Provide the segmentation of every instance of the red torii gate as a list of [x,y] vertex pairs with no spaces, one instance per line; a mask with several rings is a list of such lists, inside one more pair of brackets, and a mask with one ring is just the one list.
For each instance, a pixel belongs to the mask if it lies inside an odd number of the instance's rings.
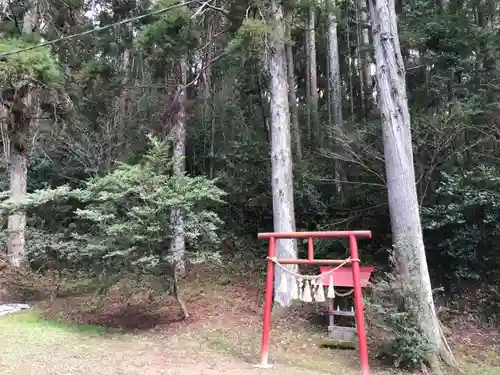
[[[352,266],[353,286],[354,290],[355,310],[356,325],[358,340],[362,375],[370,375],[368,360],[368,355],[361,284],[360,277],[360,263],[358,251],[357,238],[371,238],[371,231],[327,231],[325,232],[300,232],[278,233],[258,233],[258,239],[269,239],[269,244],[264,311],[264,317],[261,352],[259,367],[269,367],[268,361],[269,341],[271,322],[271,311],[273,300],[274,279],[275,263],[285,264],[329,266],[337,266],[346,264],[346,260],[321,259],[314,259],[314,252],[313,239],[344,238],[349,238],[350,254],[348,261]],[[308,239],[308,259],[281,258],[276,258],[276,239],[305,239]]]

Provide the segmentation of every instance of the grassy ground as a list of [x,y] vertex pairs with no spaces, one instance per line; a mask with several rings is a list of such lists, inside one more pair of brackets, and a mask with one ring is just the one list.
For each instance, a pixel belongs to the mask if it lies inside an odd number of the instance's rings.
[[[338,356],[327,352],[320,355],[315,352],[313,344],[299,332],[297,337],[278,336],[282,345],[293,343],[296,338],[304,339],[303,347],[292,346],[274,350],[273,357],[279,364],[271,370],[262,370],[251,367],[258,357],[258,346],[256,340],[247,340],[253,336],[246,330],[235,331],[218,328],[204,331],[187,329],[181,334],[165,335],[158,333],[126,333],[115,331],[110,332],[99,326],[89,325],[70,325],[45,320],[36,310],[0,319],[0,373],[5,375],[54,374],[108,374],[171,374],[186,375],[203,374],[207,375],[224,374],[282,374],[285,370],[289,375],[302,374],[309,375],[331,374],[333,369],[342,369],[342,374],[359,374],[355,367],[355,353],[350,351]],[[375,374],[389,374],[394,372],[376,370]],[[274,340],[274,345],[279,344]]]
[[[184,281],[186,299],[192,315],[187,321],[179,320],[180,311],[174,300],[157,296],[145,287],[128,282],[112,289],[100,308],[96,307],[91,295],[87,293],[72,293],[52,301],[42,301],[35,309],[16,315],[0,318],[0,374],[4,375],[71,375],[88,374],[93,375],[146,374],[198,375],[261,374],[314,375],[338,373],[348,375],[360,374],[356,351],[323,349],[318,345],[325,331],[311,327],[308,318],[315,307],[302,305],[286,312],[275,311],[270,353],[271,361],[277,365],[269,371],[251,367],[257,362],[260,346],[262,299],[261,280],[256,279],[250,265],[247,273],[240,269],[239,279],[232,278],[228,269],[216,274],[200,268],[190,273]],[[464,373],[474,375],[500,375],[500,354],[494,342],[498,332],[487,331],[465,332],[464,327],[456,327],[461,334],[454,336],[452,342],[463,364]],[[371,365],[374,375],[404,374],[373,361]]]

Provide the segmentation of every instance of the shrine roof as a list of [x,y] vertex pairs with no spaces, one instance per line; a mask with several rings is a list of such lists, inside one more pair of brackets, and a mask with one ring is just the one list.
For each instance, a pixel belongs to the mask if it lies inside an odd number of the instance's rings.
[[[353,288],[353,284],[352,267],[343,267],[338,269],[333,272],[333,278],[334,286],[342,287],[346,287]],[[363,288],[367,286],[372,273],[375,267],[373,266],[360,266],[360,273],[361,287]],[[322,281],[323,285],[329,285],[331,278],[329,273],[322,276]],[[322,266],[320,269],[321,275],[334,268],[333,267]]]

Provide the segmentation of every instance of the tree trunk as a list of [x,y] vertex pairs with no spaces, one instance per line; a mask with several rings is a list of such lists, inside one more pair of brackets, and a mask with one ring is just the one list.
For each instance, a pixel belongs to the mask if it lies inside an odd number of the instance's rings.
[[287,43],[285,47],[286,51],[287,67],[288,93],[288,97],[290,109],[290,116],[293,133],[296,160],[300,162],[302,158],[302,150],[300,129],[299,124],[296,91],[296,84],[294,72],[293,48],[293,44],[291,30],[291,24],[287,23],[285,27]]
[[[292,159],[291,145],[289,104],[288,99],[287,76],[284,39],[283,14],[281,3],[277,0],[271,0],[269,10],[269,21],[272,27],[272,31],[269,37],[268,65],[270,81],[270,112],[271,146],[272,184],[274,231],[279,232],[288,232],[295,231]],[[277,240],[277,257],[297,258],[297,245],[295,240]],[[276,286],[275,300],[283,306],[289,306],[291,302],[291,293],[279,293]],[[283,275],[278,267],[276,271],[275,285],[278,286]],[[287,266],[294,270],[298,266]]]
[[341,83],[338,44],[337,31],[338,26],[335,14],[333,9],[331,9],[328,14],[327,40],[328,46],[327,54],[328,58],[329,75],[328,79],[329,87],[331,94],[331,100],[330,104],[335,126],[338,130],[342,130],[343,126],[342,107],[342,98]]
[[449,364],[453,363],[453,356],[442,334],[436,313],[432,295],[432,289],[428,270],[422,232],[417,194],[416,190],[409,111],[406,94],[405,70],[398,37],[394,0],[369,0],[372,23],[372,32],[374,40],[377,84],[382,123],[388,194],[391,224],[394,245],[401,276],[408,288],[410,302],[407,307],[415,316],[423,333],[430,343],[432,348],[429,354],[429,363],[435,371],[440,372],[439,357]]
[[[7,157],[9,162],[10,186],[10,198],[16,200],[22,199],[27,194],[27,182],[28,148],[31,141],[28,136],[30,134],[13,134],[11,138],[10,153]],[[8,257],[10,266],[15,270],[19,270],[22,266],[25,255],[25,243],[26,215],[22,212],[8,216],[8,228],[9,234],[7,248]],[[28,88],[28,91],[22,99],[25,113],[21,121],[25,121],[29,124],[18,124],[17,129],[26,129],[29,133],[36,120],[32,118],[33,110],[33,106],[38,105],[34,99],[32,90]],[[23,20],[23,35],[30,34],[35,31],[38,26],[40,18],[36,4],[28,2],[28,9],[24,15]],[[17,140],[23,140],[21,145]],[[14,121],[11,116],[10,121]]]
[[[185,174],[186,132],[186,88],[187,64],[185,59],[180,59],[177,81],[176,100],[178,100],[178,111],[175,117],[175,123],[171,133],[173,149],[173,174],[180,176]],[[185,244],[184,221],[184,214],[181,209],[174,209],[171,214],[172,236],[171,249],[175,262],[177,271],[182,275],[185,269]]]
[[203,80],[203,97],[204,101],[202,109],[202,118],[205,124],[210,123],[210,139],[209,162],[208,170],[210,179],[215,178],[215,152],[216,130],[216,118],[215,114],[216,110],[216,105],[214,95],[214,84],[212,66],[211,67],[212,60],[218,51],[219,44],[213,35],[220,31],[221,18],[219,12],[214,12],[214,14],[209,17],[205,17],[206,27],[206,37],[204,41],[206,43],[211,43],[203,59],[204,61],[204,70],[202,74]]
[[[203,83],[203,95],[204,101],[202,109],[202,118],[205,123],[210,123],[210,139],[209,162],[209,179],[213,179],[215,175],[215,144],[216,132],[215,103],[213,91],[212,72],[212,67],[208,65],[205,69]],[[205,63],[209,64],[215,53],[215,43],[212,48],[210,47],[206,57]],[[208,28],[209,40],[212,44],[212,27],[211,24]]]
[[494,0],[487,0],[487,12],[488,16],[487,21],[487,25],[490,30],[494,27],[496,26],[497,6],[496,1]]
[[[327,47],[328,69],[328,79],[329,101],[330,111],[333,115],[334,124],[330,124],[334,147],[340,143],[335,141],[335,135],[340,136],[344,133],[343,131],[342,100],[340,69],[340,64],[338,46],[337,28],[338,26],[333,1],[329,5],[327,20]],[[337,181],[337,194],[342,195],[342,183],[340,182],[343,178],[344,174],[342,171],[343,167],[341,161],[335,160],[335,173]]]
[[163,281],[165,285],[172,284],[172,292],[181,309],[183,315],[183,319],[188,319],[190,316],[187,306],[183,296],[180,284],[178,266],[174,263],[171,268],[167,271],[165,273],[170,275],[170,280],[166,279]]
[[[351,123],[354,121],[354,97],[353,76],[354,72],[353,67],[353,62],[354,60],[351,54],[351,29],[350,18],[346,16],[346,33],[347,55],[348,81],[349,87],[350,116]],[[346,12],[349,13],[349,5]]]
[[372,62],[371,55],[369,47],[370,43],[369,32],[369,20],[367,12],[367,7],[366,0],[359,0],[359,5],[362,31],[361,38],[362,62],[364,83],[363,88],[366,100],[365,106],[369,112],[371,105],[373,92],[372,91],[373,86],[372,67]]
[[[117,100],[116,119],[115,123],[118,140],[116,149],[118,158],[127,149],[126,142],[126,120],[128,113],[129,93],[129,89],[127,86],[129,77],[131,53],[129,49],[125,48],[121,56],[120,72],[122,75],[121,89],[120,94]],[[112,155],[109,155],[111,160]]]
[[31,34],[33,32],[38,28],[40,21],[40,16],[37,7],[37,2],[31,0],[26,2],[27,9],[23,17],[23,35]]
[[[22,266],[25,254],[25,240],[26,218],[25,213],[17,213],[8,217],[8,229],[9,233],[8,244],[8,257],[10,266],[15,270],[19,270]],[[26,152],[20,152],[14,147],[12,147],[9,160],[10,178],[10,199],[19,200],[25,196],[27,191],[27,156]]]
[[307,31],[308,35],[308,45],[307,58],[309,74],[309,87],[310,91],[309,96],[310,101],[309,103],[311,114],[311,146],[313,145],[315,140],[321,140],[319,127],[318,108],[318,95],[317,72],[315,28],[316,9],[314,4],[309,7],[308,22],[308,27]]
[[304,45],[306,56],[305,79],[305,95],[306,103],[307,125],[307,129],[306,146],[310,151],[312,143],[311,141],[313,132],[311,114],[311,83],[309,62],[310,40],[310,33],[307,31],[309,26],[309,22],[307,19],[304,25],[305,32],[304,41]]
[[363,64],[362,53],[361,49],[363,45],[362,36],[362,29],[360,11],[359,7],[356,3],[355,8],[356,30],[356,66],[358,74],[359,80],[359,87],[361,103],[361,107],[363,116],[366,117],[366,110],[365,106],[366,102],[365,98],[364,79],[365,72],[363,68]]

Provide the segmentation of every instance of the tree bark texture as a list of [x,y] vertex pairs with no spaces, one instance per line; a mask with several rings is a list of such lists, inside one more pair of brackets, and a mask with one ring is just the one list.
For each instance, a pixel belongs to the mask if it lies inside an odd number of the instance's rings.
[[[9,163],[10,187],[10,198],[14,200],[20,200],[27,194],[27,179],[28,151],[31,141],[29,134],[35,125],[37,109],[33,107],[38,106],[37,100],[34,97],[34,91],[30,87],[24,97],[20,99],[23,103],[24,115],[22,121],[29,122],[26,124],[16,124],[16,129],[26,129],[28,134],[14,134],[11,136],[10,155],[6,155]],[[25,213],[21,212],[8,216],[8,229],[9,233],[7,247],[8,258],[10,266],[15,270],[19,270],[22,266],[25,256],[25,243],[26,217]],[[36,3],[28,2],[27,4],[28,8],[23,18],[23,35],[30,34],[35,31],[39,24],[40,17]],[[7,121],[15,121],[11,116],[4,119]],[[21,145],[17,140],[23,140]]]
[[370,21],[368,15],[367,5],[366,0],[359,0],[359,5],[362,31],[361,40],[362,59],[362,63],[364,74],[363,73],[364,83],[364,90],[366,96],[369,102],[372,97],[373,78],[372,75],[372,60],[370,50],[369,48],[370,44],[369,29]]
[[37,2],[32,0],[26,2],[27,9],[23,17],[23,34],[25,35],[29,34],[33,32],[38,28],[40,21],[40,17]]
[[305,79],[305,92],[306,104],[307,124],[307,128],[306,147],[310,148],[313,131],[312,125],[311,112],[311,83],[309,61],[309,56],[308,56],[310,49],[310,34],[307,30],[309,26],[309,22],[308,18],[305,22],[304,27],[306,31],[304,38],[304,44],[306,56]]
[[327,39],[328,47],[327,51],[329,72],[328,82],[331,95],[330,104],[335,126],[338,130],[342,130],[343,125],[342,108],[342,97],[340,72],[339,55],[338,44],[337,29],[338,25],[333,8],[328,12]]
[[[8,244],[8,258],[10,266],[16,270],[20,269],[23,263],[25,252],[25,240],[26,218],[25,213],[18,213],[8,216],[8,229],[9,233]],[[20,152],[13,147],[9,160],[10,178],[10,199],[15,200],[20,200],[26,195],[27,189],[27,156],[26,152]]]
[[287,23],[285,26],[287,43],[285,47],[286,52],[287,68],[288,92],[288,97],[290,109],[290,117],[293,134],[293,143],[295,147],[295,154],[297,162],[302,160],[302,147],[299,123],[296,90],[296,84],[294,70],[293,43],[291,29],[291,24]]
[[118,152],[118,156],[122,154],[127,149],[126,142],[126,120],[128,113],[129,97],[130,99],[128,84],[130,71],[131,55],[130,49],[125,48],[121,55],[120,71],[122,75],[121,90],[118,98],[116,119],[117,137],[118,144],[116,148]]
[[422,331],[432,348],[429,354],[429,362],[435,371],[440,371],[438,357],[448,361],[452,356],[449,351],[441,331],[433,300],[431,283],[428,270],[422,232],[415,179],[409,112],[406,93],[405,70],[398,35],[394,0],[369,0],[372,19],[372,30],[375,50],[376,76],[381,115],[388,195],[393,242],[401,276],[408,288],[411,302],[407,306],[416,318]]
[[[329,124],[332,129],[330,129],[330,136],[332,137],[333,147],[339,143],[335,141],[335,135],[340,136],[344,133],[344,128],[342,112],[342,95],[340,69],[340,60],[339,55],[337,29],[338,25],[335,12],[333,1],[329,5],[327,20],[327,53],[328,75],[329,105],[329,110],[333,116],[333,124]],[[341,180],[345,179],[345,173],[343,173],[343,166],[340,160],[335,160],[335,174],[337,181],[337,192],[339,196],[342,194],[342,185]]]
[[311,135],[311,142],[320,139],[318,104],[318,92],[316,50],[316,32],[315,28],[316,16],[316,9],[314,5],[309,6],[308,23],[308,27],[307,31],[308,35],[308,48],[307,53],[309,76],[309,87],[310,91],[309,96],[310,100],[309,104],[311,113],[311,126],[312,130]]
[[[268,64],[270,83],[270,112],[271,146],[272,185],[273,207],[273,215],[274,231],[279,232],[288,232],[295,231],[292,158],[291,146],[290,119],[288,98],[287,71],[285,55],[283,16],[283,10],[281,4],[276,0],[271,0],[269,10],[269,22],[272,28],[269,39]],[[297,245],[295,240],[277,240],[277,257],[297,258]],[[277,266],[275,281],[275,301],[284,306],[289,306],[291,302],[291,293],[278,293],[277,288],[283,275],[281,270]],[[298,266],[286,266],[295,271]]]
[[[184,58],[179,61],[176,93],[178,102],[178,110],[175,117],[175,123],[171,133],[173,152],[173,174],[180,176],[185,175],[186,133],[186,98],[187,64]],[[183,275],[185,268],[185,235],[184,214],[180,208],[172,210],[171,216],[172,236],[171,247],[171,251],[174,258],[177,271]]]

